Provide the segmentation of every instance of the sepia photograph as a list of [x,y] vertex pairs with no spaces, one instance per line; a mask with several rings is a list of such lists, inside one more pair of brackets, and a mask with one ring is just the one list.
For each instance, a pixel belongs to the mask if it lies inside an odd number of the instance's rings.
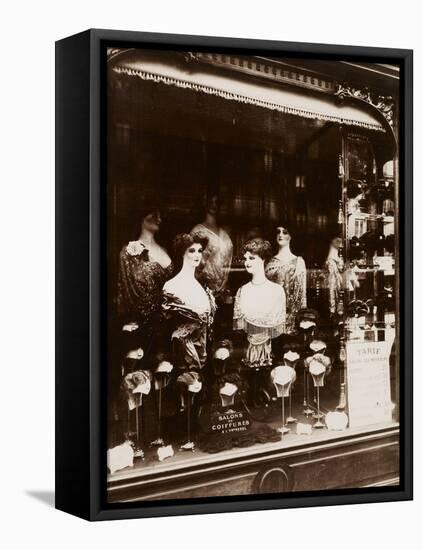
[[107,387],[106,406],[107,504],[115,504],[254,495],[271,495],[400,486],[401,482],[400,453],[400,234],[399,215],[400,149],[399,110],[401,78],[399,65],[314,57],[261,55],[203,49],[191,50],[151,47],[108,47],[105,62],[106,112],[106,172]]

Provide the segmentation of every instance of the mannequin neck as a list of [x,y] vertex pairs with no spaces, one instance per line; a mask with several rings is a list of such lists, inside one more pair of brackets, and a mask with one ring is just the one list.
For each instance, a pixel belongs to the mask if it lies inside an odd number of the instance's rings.
[[291,259],[295,256],[294,255],[291,251],[289,243],[282,245],[281,245],[277,254],[277,258],[283,261],[286,261]]
[[265,275],[264,265],[265,264],[261,265],[257,272],[252,274],[252,278],[251,281],[253,285],[260,285],[264,283],[267,279]]
[[195,278],[195,271],[196,267],[184,261],[183,265],[179,273],[180,277],[188,279],[191,279]]
[[154,233],[144,228],[142,228],[141,233],[139,237],[139,239],[147,248],[152,245],[156,244],[155,240]]

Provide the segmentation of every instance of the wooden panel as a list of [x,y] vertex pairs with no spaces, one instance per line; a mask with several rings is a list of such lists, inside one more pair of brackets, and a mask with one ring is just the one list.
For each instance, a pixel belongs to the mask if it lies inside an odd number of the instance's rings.
[[223,479],[206,481],[190,484],[182,488],[167,490],[161,493],[156,492],[149,495],[145,495],[142,500],[157,500],[173,498],[194,498],[207,496],[208,497],[220,497],[242,495],[250,494],[252,485],[255,477],[255,473],[251,473],[242,475],[224,478]]
[[349,448],[328,456],[305,459],[290,465],[293,470],[294,484],[292,490],[299,491],[314,489],[349,488],[359,486],[367,483],[371,483],[373,479],[385,476],[393,477],[399,469],[399,460],[398,445],[394,442],[387,442],[365,448]]
[[252,455],[245,459],[226,460],[222,465],[217,461],[213,468],[205,468],[199,467],[173,474],[169,473],[156,478],[145,479],[142,475],[132,480],[128,479],[115,482],[109,489],[109,502],[123,502],[143,500],[179,499],[205,497],[218,497],[254,494],[281,493],[295,491],[309,491],[339,488],[356,488],[374,485],[397,484],[399,477],[399,454],[398,433],[392,432],[388,434],[379,434],[361,439],[347,439],[334,447],[322,445],[302,447],[294,451],[287,450],[276,454]]

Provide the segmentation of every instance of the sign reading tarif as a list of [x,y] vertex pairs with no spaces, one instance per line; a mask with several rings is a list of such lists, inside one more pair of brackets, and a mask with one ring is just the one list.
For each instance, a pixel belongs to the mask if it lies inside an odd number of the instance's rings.
[[389,360],[393,339],[387,330],[387,340],[379,342],[362,341],[358,342],[348,342],[346,348],[347,382],[348,395],[349,427],[356,427],[392,421],[392,410],[390,380],[390,369]]

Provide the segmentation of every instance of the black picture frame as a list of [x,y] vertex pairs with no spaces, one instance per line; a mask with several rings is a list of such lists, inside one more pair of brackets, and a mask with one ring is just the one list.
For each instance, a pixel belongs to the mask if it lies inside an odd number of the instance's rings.
[[[412,500],[412,443],[413,421],[412,385],[413,297],[412,249],[413,107],[413,50],[317,44],[92,29],[56,42],[56,508],[88,520],[101,520],[331,505]],[[324,59],[346,59],[352,62],[396,63],[400,66],[401,82],[399,128],[400,158],[400,259],[401,263],[400,298],[401,371],[400,390],[401,415],[400,444],[400,484],[395,487],[374,487],[366,489],[333,490],[279,495],[257,495],[143,502],[114,505],[106,503],[104,364],[105,308],[105,151],[105,48],[110,46],[133,47],[153,47],[161,49],[204,49],[223,52],[236,51],[253,55],[260,53]]]

